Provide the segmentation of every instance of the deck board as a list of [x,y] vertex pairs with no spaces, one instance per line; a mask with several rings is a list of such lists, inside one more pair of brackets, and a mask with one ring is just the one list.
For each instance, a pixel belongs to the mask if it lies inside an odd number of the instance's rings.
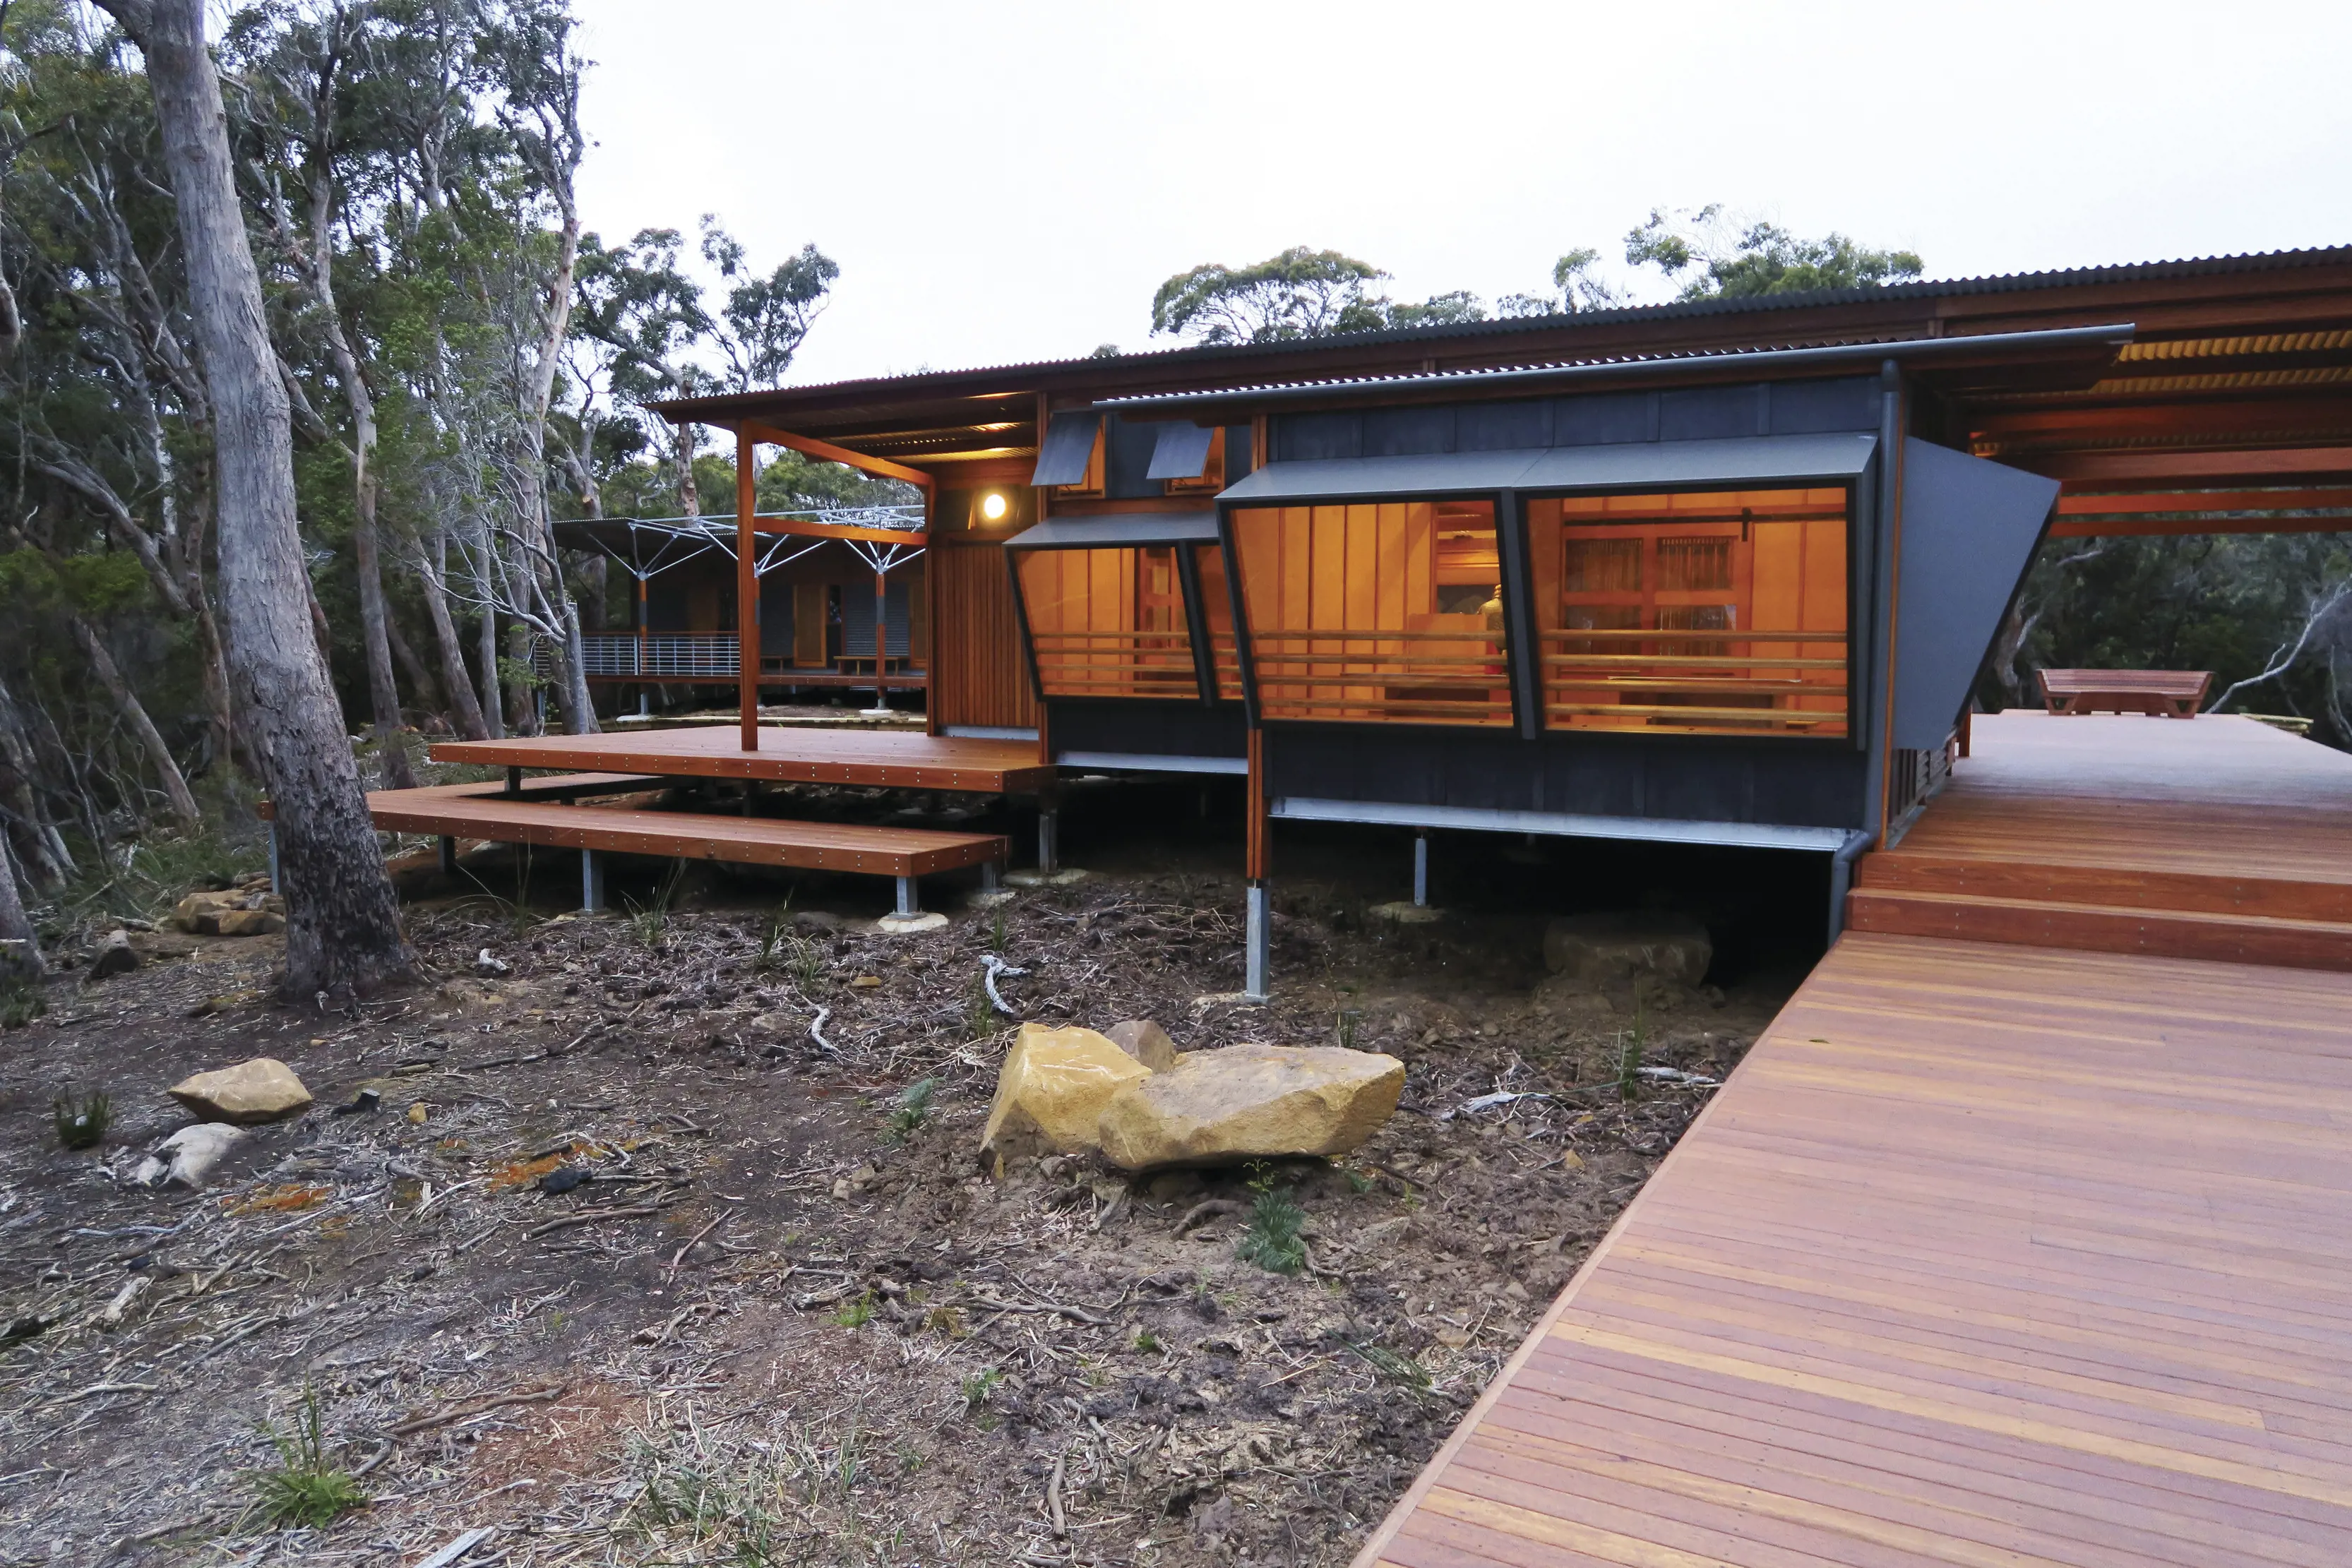
[[1357,1560],[1409,1568],[1606,1563],[1633,1568],[2063,1564],[2074,1568],[2244,1563],[2304,1568],[2352,1562],[2352,976],[1853,932],[1824,958]]
[[756,753],[741,750],[739,727],[721,725],[627,734],[541,736],[498,740],[442,742],[430,748],[434,760],[491,766],[997,793],[1031,793],[1053,780],[1055,768],[1038,762],[1034,742],[887,732],[763,727]]

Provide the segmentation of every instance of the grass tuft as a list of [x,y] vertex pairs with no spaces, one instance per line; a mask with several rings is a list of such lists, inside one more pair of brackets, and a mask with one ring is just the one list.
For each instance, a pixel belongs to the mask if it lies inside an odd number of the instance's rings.
[[79,1151],[95,1146],[102,1138],[110,1122],[110,1100],[104,1092],[94,1092],[87,1097],[77,1097],[70,1089],[52,1102],[58,1140],[65,1149]]
[[649,950],[658,951],[666,947],[670,925],[672,904],[685,868],[685,861],[674,862],[651,896],[642,904],[626,899],[629,928],[639,942]]
[[267,1522],[283,1528],[322,1526],[369,1500],[355,1478],[330,1460],[316,1390],[305,1382],[299,1413],[286,1430],[266,1422],[260,1425],[278,1454],[278,1464],[252,1474],[257,1509]]

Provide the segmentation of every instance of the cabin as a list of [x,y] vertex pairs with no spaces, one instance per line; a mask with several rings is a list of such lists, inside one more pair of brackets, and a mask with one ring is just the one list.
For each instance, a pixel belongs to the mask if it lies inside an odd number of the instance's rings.
[[[629,743],[442,746],[436,755],[520,765],[823,778],[822,740],[761,734],[759,694],[783,685],[872,679],[878,580],[886,678],[921,679],[927,759],[837,776],[937,788],[944,779],[1030,779],[1044,807],[1039,854],[1049,862],[1055,771],[1230,775],[1246,782],[1250,994],[1265,996],[1274,825],[1297,821],[1775,849],[1827,858],[1833,938],[1856,856],[1897,840],[1963,748],[1972,685],[2040,544],[2049,536],[2352,527],[2352,247],[2338,248],[1737,299],[919,374],[668,402],[667,418],[733,433],[741,489],[734,519],[564,525],[635,577],[635,624],[593,641],[593,679],[733,678],[742,717],[696,761],[627,755]],[[921,505],[887,518],[758,515],[749,494],[760,448],[777,445],[913,485]]]

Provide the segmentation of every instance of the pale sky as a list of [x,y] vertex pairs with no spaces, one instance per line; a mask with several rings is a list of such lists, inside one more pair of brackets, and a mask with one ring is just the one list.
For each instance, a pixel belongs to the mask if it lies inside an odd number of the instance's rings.
[[592,70],[583,110],[595,146],[581,178],[585,220],[610,239],[717,213],[763,271],[811,239],[842,266],[835,298],[793,365],[793,382],[1070,357],[1106,342],[1149,349],[1149,301],[1161,279],[1203,261],[1244,265],[1295,244],[1338,248],[1391,271],[1393,297],[1541,290],[1562,250],[1597,245],[1621,277],[1622,236],[1653,208],[1720,202],[1810,235],[1830,230],[1921,252],[1934,277],[2352,242],[2352,5],[2306,3],[1757,4],[782,4],[771,0],[576,0]]

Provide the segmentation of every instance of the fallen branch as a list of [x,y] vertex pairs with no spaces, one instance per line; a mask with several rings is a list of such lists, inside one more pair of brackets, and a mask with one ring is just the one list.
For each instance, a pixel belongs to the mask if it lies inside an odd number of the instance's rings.
[[1173,1236],[1181,1239],[1192,1229],[1220,1217],[1245,1218],[1250,1212],[1249,1207],[1233,1199],[1211,1198],[1195,1205],[1177,1222]]
[[415,1418],[387,1428],[386,1437],[398,1438],[443,1427],[456,1421],[496,1409],[522,1404],[547,1403],[562,1397],[568,1385],[557,1385],[545,1388],[491,1397],[452,1406],[443,1411]]
[[1046,1501],[1053,1533],[1057,1540],[1067,1536],[1066,1522],[1061,1497],[1066,1465],[1066,1448],[1057,1454],[1048,1484]]
[[543,1223],[525,1232],[522,1239],[532,1239],[559,1230],[612,1219],[645,1217],[661,1213],[667,1206],[659,1205],[644,1205],[590,1211]]
[[666,1272],[675,1274],[692,1248],[732,1216],[733,1208],[726,1208],[691,1237],[675,1254],[667,1266]]
[[983,987],[990,1000],[999,1013],[1009,1018],[1018,1018],[1018,1012],[1006,1002],[998,990],[996,983],[999,977],[1018,977],[1028,974],[1027,968],[1009,965],[996,954],[983,955]]
[[1061,1303],[1046,1302],[1029,1303],[1011,1302],[992,1297],[974,1295],[957,1304],[971,1304],[999,1312],[1027,1313],[1045,1313],[1060,1316],[1079,1323],[1097,1327],[1110,1326],[1111,1320],[1077,1307]]
[[495,1527],[477,1527],[459,1535],[417,1564],[415,1568],[449,1568],[491,1535]]
[[823,1026],[831,1014],[831,1007],[820,1005],[809,1025],[809,1033],[814,1043],[828,1055],[839,1055],[838,1050],[823,1034]]
[[157,1385],[125,1382],[102,1382],[87,1386],[51,1401],[45,1408],[55,1409],[89,1398],[114,1393],[139,1392],[156,1392]]

